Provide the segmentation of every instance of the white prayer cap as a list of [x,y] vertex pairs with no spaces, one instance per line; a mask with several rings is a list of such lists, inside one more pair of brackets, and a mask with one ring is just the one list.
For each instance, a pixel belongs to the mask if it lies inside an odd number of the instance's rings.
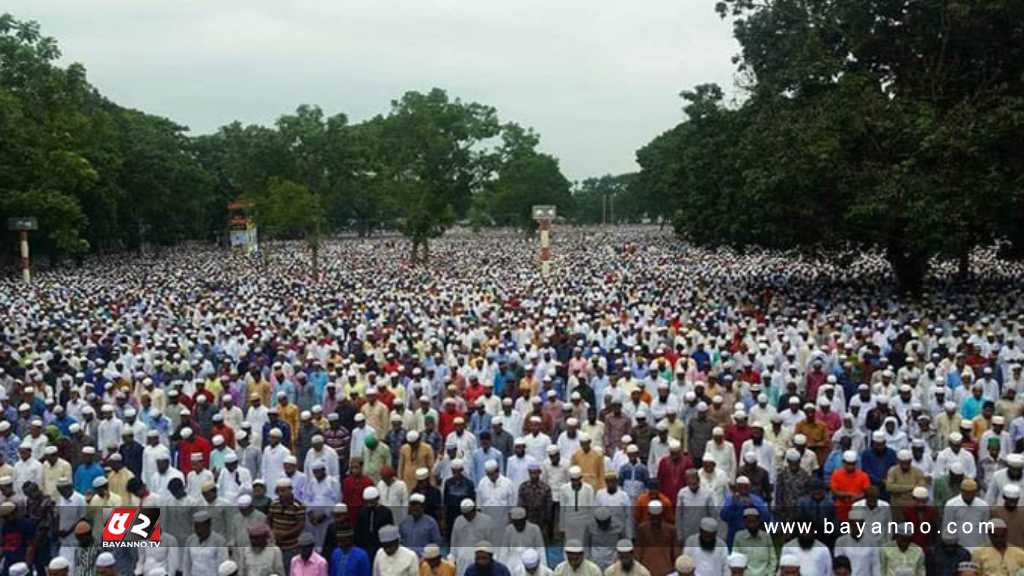
[[493,472],[498,470],[498,465],[497,461],[492,459],[487,461],[484,465],[485,472]]
[[922,486],[916,486],[912,491],[912,497],[916,499],[924,500],[928,500],[929,494],[928,489]]
[[584,549],[583,545],[581,541],[577,539],[568,539],[565,544],[564,549],[566,553],[583,553]]
[[741,553],[735,552],[728,556],[728,564],[729,568],[734,568],[741,569],[747,567],[747,556]]
[[1021,491],[1019,485],[1015,484],[1008,484],[1003,487],[1002,491],[1002,495],[1004,499],[1019,499]]
[[420,467],[415,470],[415,480],[426,480],[429,476],[429,470],[424,467]]
[[696,566],[694,560],[688,554],[683,554],[675,559],[674,566],[677,573],[681,575],[694,573]]
[[779,565],[784,568],[800,568],[800,562],[799,558],[794,555],[786,554],[781,557]]
[[950,464],[949,468],[949,472],[953,474],[960,475],[964,474],[964,467],[961,461],[955,461]]
[[578,466],[573,466],[569,468],[568,472],[571,479],[580,479],[582,476],[582,469]]
[[616,547],[617,552],[624,553],[632,552],[634,549],[633,543],[631,540],[623,538],[617,542]]
[[856,463],[858,458],[856,452],[852,450],[848,450],[843,453],[842,458],[844,462],[849,463]]
[[406,435],[406,442],[412,443],[418,441],[420,436],[418,431],[409,431]]
[[1024,455],[1017,453],[1014,453],[1007,455],[1006,460],[1008,466],[1016,468],[1024,467]]
[[247,494],[243,494],[238,496],[236,501],[239,506],[244,508],[250,506],[252,503],[252,499],[251,495]]
[[412,503],[421,503],[419,504],[425,503],[426,499],[422,493],[414,493],[409,498],[409,502]]
[[[521,553],[520,558],[522,562],[527,569],[534,569],[539,565],[540,559],[537,551],[533,548],[527,548]],[[424,554],[426,557],[426,548]]]
[[115,566],[116,562],[115,558],[112,553],[105,552],[98,555],[96,559],[95,565],[98,567],[110,567]]
[[19,562],[10,566],[9,571],[10,576],[26,576],[29,572],[29,567],[23,562]]
[[[276,481],[275,487],[276,489],[285,488],[292,488],[292,481],[287,478],[281,478]],[[364,496],[365,499],[365,493]]]
[[396,526],[389,524],[382,527],[378,530],[378,539],[383,544],[393,542],[399,540],[399,531]]
[[218,568],[218,576],[230,576],[238,571],[238,567],[236,563],[231,560],[227,560],[222,562]]
[[711,517],[705,517],[700,520],[699,525],[700,530],[707,532],[715,532],[718,528],[718,524],[717,520]]
[[795,462],[800,460],[801,458],[800,452],[793,448],[791,448],[786,451],[786,459],[789,461],[793,461]]
[[[424,559],[429,560],[440,557],[441,551],[437,544],[429,544],[423,548],[423,555]],[[535,550],[531,549],[527,549],[527,551],[523,553],[521,557],[525,565],[526,562],[526,552],[533,552],[535,556],[536,554]]]
[[50,561],[47,567],[49,571],[54,571],[65,570],[70,568],[70,564],[68,560],[62,557],[58,556]]
[[872,442],[885,442],[886,440],[885,433],[881,431],[875,431],[872,435]]
[[375,500],[379,498],[379,491],[374,486],[368,486],[363,491],[363,500]]
[[467,498],[461,501],[460,506],[461,511],[465,513],[474,510],[476,507],[474,500]]
[[185,427],[180,431],[180,435],[181,437],[186,439],[191,437],[193,432],[191,428],[187,427]]
[[669,450],[673,452],[681,450],[682,446],[680,442],[676,438],[671,438],[668,443]]

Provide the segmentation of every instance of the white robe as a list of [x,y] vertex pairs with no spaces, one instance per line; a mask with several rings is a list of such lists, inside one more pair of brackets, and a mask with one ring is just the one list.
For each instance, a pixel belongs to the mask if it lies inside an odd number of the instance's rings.
[[503,564],[513,572],[518,568],[522,567],[522,553],[527,549],[533,548],[540,558],[541,566],[547,566],[545,544],[541,529],[535,524],[528,521],[521,532],[512,524],[506,526],[500,539],[495,559]]
[[475,554],[474,550],[477,543],[483,540],[491,540],[494,526],[490,517],[481,512],[477,512],[471,521],[463,515],[456,519],[452,528],[450,550],[450,557],[455,563],[457,576],[463,576],[468,567],[475,563]]
[[268,492],[275,491],[277,481],[285,476],[284,467],[284,460],[292,453],[283,444],[279,444],[275,447],[269,445],[264,448],[261,465],[262,469],[262,478],[265,482]]

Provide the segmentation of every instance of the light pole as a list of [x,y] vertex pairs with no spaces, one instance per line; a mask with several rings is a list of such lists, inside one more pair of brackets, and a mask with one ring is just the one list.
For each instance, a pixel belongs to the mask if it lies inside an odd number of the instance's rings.
[[532,209],[533,218],[538,222],[540,234],[540,254],[541,270],[542,274],[547,275],[550,271],[550,228],[551,222],[556,218],[556,207],[551,205],[535,205]]
[[30,217],[14,217],[8,219],[8,229],[19,232],[19,246],[21,258],[21,265],[23,281],[27,284],[31,281],[29,244],[28,239],[29,235],[29,231],[37,229],[38,225],[36,218]]

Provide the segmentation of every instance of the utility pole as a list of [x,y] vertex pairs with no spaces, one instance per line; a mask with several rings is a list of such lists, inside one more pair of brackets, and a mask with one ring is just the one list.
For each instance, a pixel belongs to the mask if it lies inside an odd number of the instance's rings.
[[538,222],[540,234],[540,253],[541,271],[543,275],[547,275],[550,271],[550,228],[551,222],[556,218],[556,207],[551,205],[535,205],[532,210],[533,218]]
[[29,242],[29,231],[36,230],[38,226],[36,218],[30,217],[15,217],[8,219],[8,230],[19,231],[19,248],[21,259],[21,267],[23,280],[26,285],[31,282]]

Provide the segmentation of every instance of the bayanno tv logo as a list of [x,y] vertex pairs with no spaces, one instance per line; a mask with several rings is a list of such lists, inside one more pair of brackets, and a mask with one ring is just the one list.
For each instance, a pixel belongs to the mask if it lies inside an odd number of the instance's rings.
[[111,513],[104,527],[102,538],[102,546],[106,548],[151,548],[160,546],[161,533],[159,521],[160,513],[160,508],[114,508]]

